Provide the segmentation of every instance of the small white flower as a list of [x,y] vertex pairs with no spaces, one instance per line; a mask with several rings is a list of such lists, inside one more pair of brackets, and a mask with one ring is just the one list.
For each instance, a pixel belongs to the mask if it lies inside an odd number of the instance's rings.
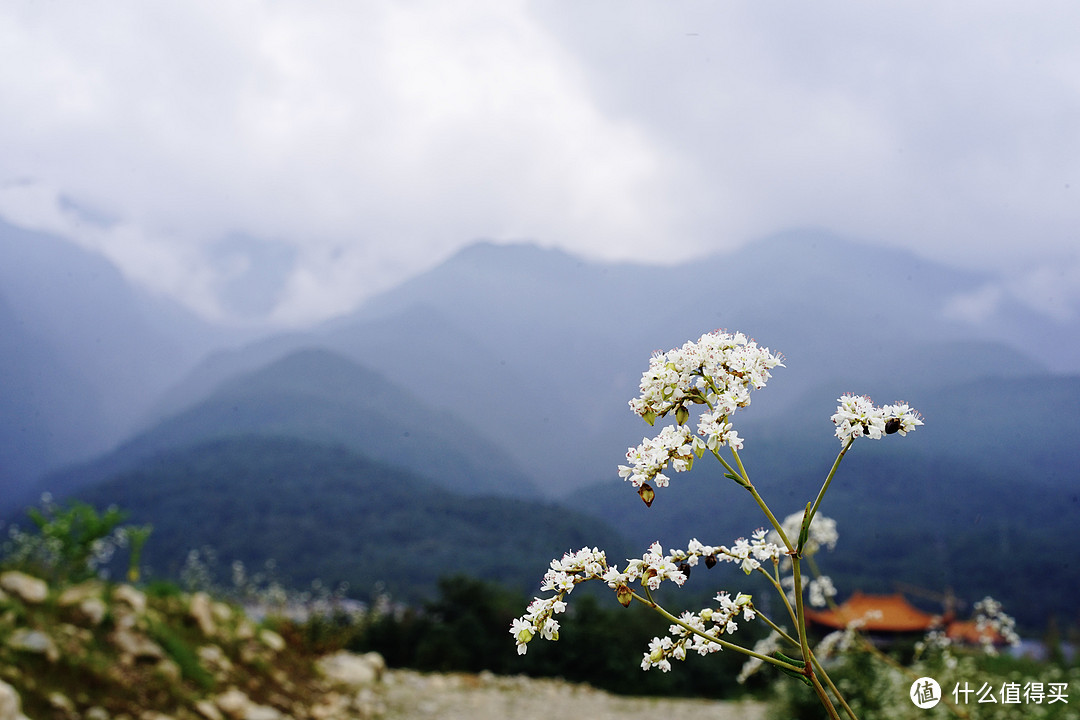
[[694,459],[694,439],[689,428],[682,426],[667,426],[654,438],[644,438],[641,444],[627,450],[626,457],[630,465],[619,465],[619,476],[630,481],[634,487],[641,487],[645,482],[654,481],[658,487],[668,486],[668,479],[662,472],[670,463],[676,472],[689,471]]
[[[838,541],[838,535],[836,521],[817,512],[811,522],[807,539],[803,549],[803,556],[813,555],[823,547],[833,551]],[[797,543],[803,519],[803,512],[798,512],[787,516],[781,524],[785,534],[793,544]],[[770,531],[769,536],[770,540],[777,543],[781,542],[778,532]]]
[[828,576],[820,576],[822,577],[812,579],[809,584],[809,601],[812,606],[819,607],[823,607],[827,605],[827,599],[835,596],[837,592],[831,580]]
[[905,403],[875,407],[869,397],[846,394],[838,398],[839,405],[836,412],[831,419],[836,427],[835,434],[844,445],[851,439],[864,436],[879,440],[884,434],[898,433],[905,435],[923,423],[919,415]]

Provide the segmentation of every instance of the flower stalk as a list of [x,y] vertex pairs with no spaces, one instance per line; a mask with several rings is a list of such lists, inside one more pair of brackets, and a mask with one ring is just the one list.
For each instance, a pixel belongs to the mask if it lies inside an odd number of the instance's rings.
[[[843,395],[832,419],[841,447],[815,498],[800,512],[780,521],[752,481],[739,452],[745,444],[731,422],[736,412],[750,404],[751,391],[764,387],[775,367],[783,367],[782,358],[742,334],[717,331],[664,353],[655,353],[641,379],[639,395],[628,404],[649,426],[671,414],[675,422],[626,452],[627,464],[618,466],[618,475],[631,484],[649,507],[655,501],[658,489],[669,487],[668,472],[686,472],[708,451],[722,465],[728,478],[749,492],[769,524],[730,545],[706,545],[692,538],[685,549],[665,550],[657,541],[639,558],[628,559],[623,569],[609,563],[605,554],[597,548],[585,548],[552,561],[540,589],[553,595],[535,598],[509,629],[522,655],[536,635],[552,640],[559,638],[557,615],[565,611],[567,595],[581,582],[601,581],[613,590],[620,605],[641,602],[669,621],[669,636],[653,638],[642,659],[642,669],[671,670],[671,660],[684,660],[689,650],[704,655],[724,649],[746,654],[749,667],[767,665],[800,679],[812,688],[829,717],[839,720],[837,705],[853,720],[857,717],[810,647],[806,613],[806,589],[813,603],[835,591],[825,577],[816,577],[805,584],[803,562],[816,574],[813,553],[836,544],[835,523],[818,512],[844,458],[858,437],[877,439],[893,434],[905,435],[923,423],[918,414],[905,403],[875,407],[866,396]],[[795,629],[792,634],[756,610],[751,595],[721,591],[715,596],[716,606],[675,614],[656,601],[653,593],[664,583],[684,584],[692,567],[702,563],[710,568],[721,562],[735,563],[748,575],[758,571],[780,596]],[[772,631],[765,641],[750,649],[733,639],[740,623],[758,620]],[[774,645],[783,641],[800,652],[800,659],[786,657]],[[729,447],[734,464],[719,451]]]

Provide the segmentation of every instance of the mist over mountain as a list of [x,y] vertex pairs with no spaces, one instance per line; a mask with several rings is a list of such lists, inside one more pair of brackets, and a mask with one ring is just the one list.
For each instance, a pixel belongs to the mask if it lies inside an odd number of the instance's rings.
[[[35,489],[74,490],[103,501],[118,477],[158,478],[164,459],[244,438],[332,447],[439,487],[457,498],[496,495],[564,501],[644,543],[698,526],[720,535],[753,531],[739,523],[755,510],[716,492],[721,479],[707,471],[685,482],[702,494],[665,493],[645,519],[640,501],[615,475],[626,450],[652,431],[627,408],[650,356],[717,328],[745,331],[786,359],[737,420],[751,460],[784,511],[798,511],[837,449],[829,418],[841,393],[870,394],[878,403],[905,400],[924,414],[927,424],[902,442],[873,448],[844,467],[848,477],[823,511],[850,525],[851,546],[834,558],[850,581],[869,587],[872,573],[853,554],[871,548],[883,564],[889,547],[909,548],[896,568],[930,585],[963,581],[971,591],[990,584],[994,546],[1019,563],[1047,530],[1067,544],[1078,539],[1076,476],[1080,453],[1066,421],[1080,407],[1080,325],[1042,314],[994,291],[996,278],[806,229],[774,236],[729,254],[669,267],[592,262],[532,245],[474,244],[440,265],[328,323],[229,346],[213,330],[133,289],[107,265],[44,235],[34,261],[9,232],[0,248],[23,263],[21,274],[5,263],[0,292],[5,415],[0,423],[0,461],[22,463],[20,472],[52,470]],[[79,273],[88,289],[62,294],[25,281],[36,261],[49,264],[45,287],[63,272]],[[949,556],[952,568],[965,554],[976,558],[959,581],[936,560]],[[169,480],[182,494],[183,473]],[[920,562],[938,569],[919,575]],[[1065,602],[1047,590],[1048,604]]]
[[426,403],[454,412],[500,445],[553,496],[613,474],[627,446],[639,440],[643,431],[626,407],[652,351],[670,348],[712,329],[742,330],[785,356],[787,367],[778,370],[767,391],[757,395],[744,421],[782,417],[804,406],[808,397],[832,397],[815,412],[826,419],[841,392],[869,393],[881,402],[904,398],[916,406],[943,387],[984,378],[1046,375],[1045,354],[1027,338],[1031,327],[1055,328],[1055,343],[1077,342],[1076,326],[1043,318],[1040,325],[1029,325],[1030,311],[1002,299],[993,315],[965,320],[952,310],[957,302],[991,283],[992,277],[930,263],[903,251],[869,247],[821,232],[801,231],[778,235],[731,254],[673,267],[594,263],[531,245],[504,246],[478,242],[429,272],[369,301],[357,312],[312,330],[308,335],[277,338],[213,358],[177,388],[176,397],[192,398],[232,374],[250,370],[293,348],[314,343],[346,354],[405,388],[417,386]]
[[41,473],[104,450],[136,429],[149,399],[160,394],[213,348],[225,345],[229,332],[209,325],[175,303],[134,286],[108,261],[59,237],[18,228],[0,221],[0,341],[4,350],[0,358],[0,471],[10,487],[23,487]]
[[0,474],[6,478],[8,489],[15,488],[44,472],[52,466],[91,453],[96,449],[94,428],[102,419],[101,399],[94,390],[90,380],[53,345],[19,320],[5,298],[0,294],[0,400],[3,410],[0,414]]

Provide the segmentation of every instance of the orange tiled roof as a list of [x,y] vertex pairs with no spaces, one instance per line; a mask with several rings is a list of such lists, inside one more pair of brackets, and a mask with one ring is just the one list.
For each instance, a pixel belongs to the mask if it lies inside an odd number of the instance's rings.
[[960,621],[949,623],[946,629],[946,636],[952,641],[976,645],[981,644],[984,637],[995,645],[1001,645],[1005,642],[1001,634],[989,626],[981,631],[977,628],[976,621]]
[[865,619],[862,629],[869,631],[904,632],[924,631],[939,623],[939,617],[921,611],[909,604],[901,594],[883,595],[866,594],[856,591],[848,600],[836,608],[823,611],[806,611],[807,620],[832,628],[843,628],[853,621]]

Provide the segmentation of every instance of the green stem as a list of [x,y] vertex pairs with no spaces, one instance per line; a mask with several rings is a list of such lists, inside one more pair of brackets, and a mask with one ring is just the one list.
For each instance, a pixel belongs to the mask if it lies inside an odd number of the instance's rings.
[[[846,714],[853,720],[858,720],[854,712],[850,707],[811,649],[810,656],[817,674],[823,679],[834,696],[843,708]],[[763,613],[755,607],[755,611],[760,619],[784,640],[796,646],[801,646],[800,641],[792,637]],[[778,583],[774,583],[784,599],[790,610],[790,605]]]
[[781,627],[775,623],[763,613],[755,607],[754,609],[757,616],[771,628],[780,637],[793,645],[798,646],[800,645],[799,641],[792,637]]
[[807,635],[801,573],[801,564],[799,556],[791,556],[794,581],[794,590],[796,602],[797,630],[806,670],[812,675],[810,652]]
[[854,441],[854,436],[847,441],[839,453],[832,466],[810,510],[808,526],[812,521],[825,494],[838,468],[846,453]]
[[811,656],[815,667],[820,677],[824,678],[830,689],[845,711],[848,716],[853,720],[858,720],[857,716],[848,704],[834,683],[825,671],[815,654]]
[[[798,623],[796,614],[790,603],[779,579],[778,563],[774,562],[774,569],[776,572],[776,576],[772,575],[760,568],[759,569],[768,579],[782,599],[791,619],[793,624],[797,627]],[[793,644],[800,645],[796,640]]]
[[832,720],[840,720],[839,715],[820,681],[813,672],[809,672],[809,678],[820,701]]
[[740,484],[750,492],[755,501],[766,516],[783,541],[789,553],[793,553],[795,549],[786,535],[780,523],[752,483],[736,449],[732,447],[731,450],[739,469],[737,473],[719,453],[717,449],[711,451],[721,464],[733,475],[742,478]]

